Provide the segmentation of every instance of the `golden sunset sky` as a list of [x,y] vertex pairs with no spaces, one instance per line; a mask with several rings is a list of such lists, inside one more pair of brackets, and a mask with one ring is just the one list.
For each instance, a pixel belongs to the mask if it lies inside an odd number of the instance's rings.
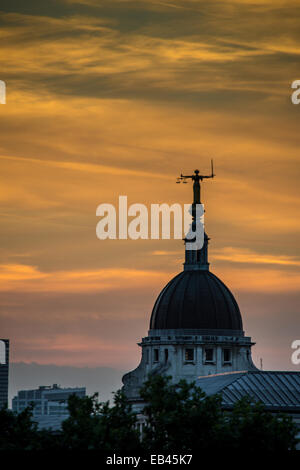
[[164,0],[160,1],[144,0],[1,0],[1,77],[7,85],[7,105],[0,105],[1,224],[0,263],[0,337],[11,340],[11,360],[46,364],[114,367],[127,371],[139,363],[140,352],[136,343],[147,334],[152,307],[157,296],[168,280],[182,269],[184,246],[181,240],[119,240],[101,241],[96,238],[96,208],[101,203],[117,204],[119,195],[128,195],[128,203],[190,203],[192,195],[191,185],[175,185],[176,178],[181,172],[189,174],[197,167],[204,173],[210,172],[210,158],[214,158],[216,178],[203,184],[207,232],[210,238],[209,257],[212,271],[225,282],[235,295],[242,313],[245,332],[257,343],[252,352],[257,366],[262,356],[265,369],[298,369],[291,362],[291,341],[300,338],[299,304],[300,270],[299,238],[300,232],[299,152],[300,136],[300,107],[291,103],[291,83],[300,77],[300,2],[277,0]]

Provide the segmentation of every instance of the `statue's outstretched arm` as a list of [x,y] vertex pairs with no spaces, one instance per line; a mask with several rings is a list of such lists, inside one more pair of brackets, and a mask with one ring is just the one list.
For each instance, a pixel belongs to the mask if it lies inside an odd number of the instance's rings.
[[192,178],[196,175],[185,175],[181,174],[180,176],[183,178]]

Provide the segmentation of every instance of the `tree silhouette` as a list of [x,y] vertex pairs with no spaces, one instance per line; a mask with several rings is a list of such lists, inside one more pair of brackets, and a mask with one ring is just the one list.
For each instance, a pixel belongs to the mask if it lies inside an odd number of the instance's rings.
[[140,391],[140,395],[146,403],[144,410],[146,417],[146,425],[144,429],[143,444],[147,450],[162,453],[179,452],[198,452],[203,450],[234,449],[252,451],[291,450],[295,449],[297,428],[290,416],[281,415],[275,416],[266,410],[261,403],[253,403],[250,398],[246,397],[236,403],[232,411],[224,411],[221,404],[222,400],[220,395],[206,396],[204,392],[193,383],[187,383],[184,379],[175,385],[170,383],[171,377],[164,377],[156,375],[148,379]]
[[115,393],[112,407],[108,402],[100,403],[97,395],[80,398],[74,395],[70,396],[68,401],[69,417],[63,422],[61,431],[39,430],[33,419],[32,406],[18,414],[4,408],[0,412],[0,451],[33,451],[37,450],[86,451],[99,451],[104,454],[135,455],[142,453],[162,454],[197,453],[204,451],[232,450],[255,451],[261,450],[265,452],[295,450],[297,429],[290,416],[272,414],[260,403],[253,403],[249,397],[239,400],[231,411],[223,409],[221,395],[208,396],[194,383],[187,383],[184,379],[176,384],[171,384],[171,378],[152,374],[144,384],[139,393],[145,404],[144,408],[145,424],[142,437],[136,429],[136,416],[122,390]]

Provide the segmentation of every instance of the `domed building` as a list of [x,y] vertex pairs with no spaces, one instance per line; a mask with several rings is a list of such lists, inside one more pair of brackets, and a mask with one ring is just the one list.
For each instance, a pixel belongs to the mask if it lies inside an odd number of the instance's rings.
[[[163,288],[154,305],[151,316],[148,334],[139,344],[142,349],[142,356],[139,367],[123,376],[124,391],[133,404],[135,409],[139,408],[139,390],[149,373],[171,375],[174,383],[182,379],[193,381],[200,377],[218,374],[226,372],[249,371],[257,371],[252,361],[251,352],[252,343],[250,337],[244,335],[242,319],[239,307],[231,291],[220,279],[209,270],[208,253],[209,237],[204,232],[204,242],[200,249],[187,249],[192,245],[185,238],[185,259],[183,271],[177,275]],[[196,222],[195,211],[196,204],[200,204],[200,182],[203,178],[196,169],[192,178],[194,182],[194,200],[192,206],[193,221],[192,226],[194,232]]]
[[[124,391],[137,415],[137,425],[141,433],[146,419],[143,413],[144,404],[139,395],[139,389],[150,374],[165,374],[172,377],[174,384],[181,379],[194,382],[208,395],[220,394],[222,400],[221,407],[229,411],[233,409],[237,401],[246,396],[250,397],[255,402],[260,401],[268,411],[276,415],[280,412],[291,417],[298,428],[298,438],[300,443],[300,371],[265,371],[257,369],[252,361],[251,352],[252,343],[250,337],[245,336],[239,307],[233,295],[227,286],[209,270],[208,255],[208,245],[209,239],[204,232],[202,248],[189,249],[194,240],[187,236],[185,240],[185,261],[183,271],[176,276],[163,288],[153,307],[148,334],[139,344],[142,349],[142,358],[137,368],[123,376]],[[196,170],[194,175],[188,177],[194,180],[194,200],[192,206],[193,221],[191,227],[194,234],[196,223],[196,204],[200,204],[200,182],[204,177]]]

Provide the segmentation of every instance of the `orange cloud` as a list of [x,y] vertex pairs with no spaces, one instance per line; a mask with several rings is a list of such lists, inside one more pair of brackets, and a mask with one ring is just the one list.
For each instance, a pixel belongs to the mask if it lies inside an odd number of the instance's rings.
[[1,283],[0,290],[4,291],[31,292],[86,292],[125,289],[135,289],[152,285],[158,285],[163,282],[168,277],[167,273],[157,271],[117,268],[93,270],[59,271],[45,273],[38,270],[38,268],[33,266],[12,264],[0,265],[0,277]]
[[[57,271],[45,273],[40,271],[34,266],[12,264],[0,266],[1,291],[36,292],[97,292],[115,290],[146,288],[162,288],[171,277],[173,273],[160,271],[119,268],[88,270]],[[300,273],[292,271],[269,269],[262,268],[263,264],[279,264],[283,266],[299,266],[299,262],[285,257],[277,262],[275,257],[258,256],[250,252],[229,250],[230,255],[216,255],[215,258],[239,263],[260,264],[260,269],[236,269],[222,266],[222,279],[228,280],[228,284],[235,290],[266,292],[275,291],[297,291],[300,287]]]
[[272,269],[233,269],[225,268],[221,270],[222,274],[219,276],[228,286],[234,292],[238,291],[264,293],[275,293],[299,292],[300,286],[300,273],[286,270],[285,271]]
[[294,257],[281,255],[272,255],[256,253],[248,249],[239,249],[232,247],[225,247],[221,250],[213,250],[211,258],[216,260],[229,261],[235,263],[258,264],[262,265],[267,264],[271,264],[287,266],[300,266],[300,261]]

